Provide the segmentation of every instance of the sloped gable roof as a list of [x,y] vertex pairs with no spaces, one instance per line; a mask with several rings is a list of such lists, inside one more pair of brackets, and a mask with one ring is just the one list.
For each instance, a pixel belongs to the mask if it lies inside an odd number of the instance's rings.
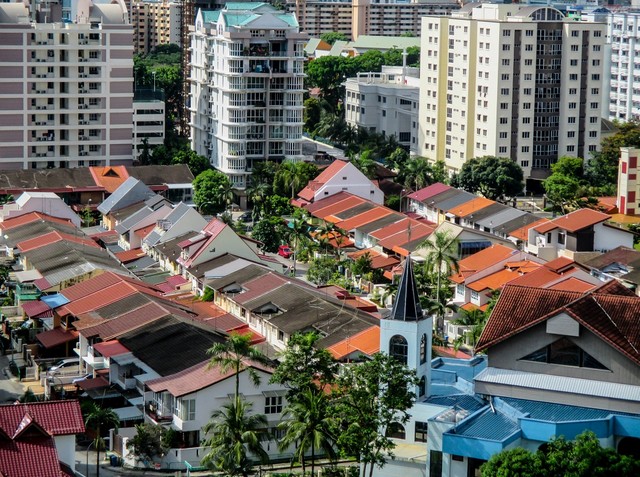
[[526,287],[515,285],[507,285],[503,290],[480,337],[477,349],[484,350],[518,334],[561,313],[566,313],[587,329],[634,362],[640,365],[640,298],[615,280],[586,293],[582,292]]
[[155,195],[151,189],[141,181],[133,177],[129,177],[104,201],[98,206],[97,210],[101,213],[105,215],[139,202],[142,202]]

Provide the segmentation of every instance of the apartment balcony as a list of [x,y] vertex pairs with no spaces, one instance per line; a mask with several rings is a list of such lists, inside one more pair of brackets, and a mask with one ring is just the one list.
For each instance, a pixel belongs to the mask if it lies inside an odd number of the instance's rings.
[[82,357],[83,361],[84,361],[95,370],[101,369],[105,369],[107,367],[107,363],[105,361],[104,357],[95,355],[94,348],[89,345],[87,355]]
[[233,172],[244,172],[246,169],[246,160],[244,156],[240,157],[236,156],[226,157],[226,170]]
[[153,401],[148,401],[145,406],[145,414],[150,418],[157,423],[162,422],[173,421],[173,410],[169,408],[164,406],[160,403]]

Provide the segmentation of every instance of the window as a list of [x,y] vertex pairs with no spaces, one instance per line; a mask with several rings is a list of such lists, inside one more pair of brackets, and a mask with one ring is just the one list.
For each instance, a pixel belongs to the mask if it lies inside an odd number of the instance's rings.
[[396,422],[392,422],[388,427],[386,431],[386,437],[394,438],[399,439],[406,439],[406,434],[404,426],[401,424]]
[[479,293],[477,291],[473,291],[472,289],[471,294],[471,300],[478,301],[479,299]]
[[563,245],[565,244],[566,240],[566,234],[563,232],[559,232],[558,235],[558,244]]
[[176,411],[179,419],[186,421],[195,420],[196,416],[196,409],[195,405],[196,403],[195,399],[179,399],[177,403],[177,407]]
[[[507,132],[500,132],[499,135],[500,139],[506,139],[507,137]],[[458,286],[460,286],[459,284]]]
[[429,469],[429,475],[435,477],[442,477],[442,451],[430,450]]
[[417,442],[427,442],[428,428],[428,424],[425,422],[416,421],[415,424],[415,433],[414,440]]
[[277,414],[282,412],[283,406],[283,396],[266,396],[265,399],[265,414]]
[[500,124],[508,124],[508,118],[502,117],[504,118],[500,118]]
[[399,335],[394,335],[390,340],[389,351],[389,355],[396,358],[399,362],[403,364],[407,364],[408,348],[408,344],[405,338]]
[[426,363],[427,357],[427,338],[426,334],[421,335],[420,344],[420,364],[422,364]]
[[537,362],[595,369],[607,369],[604,365],[576,345],[569,339],[565,337],[547,346],[525,356],[521,360]]
[[418,397],[421,397],[425,395],[426,393],[426,380],[424,376],[422,376],[419,382],[418,387]]

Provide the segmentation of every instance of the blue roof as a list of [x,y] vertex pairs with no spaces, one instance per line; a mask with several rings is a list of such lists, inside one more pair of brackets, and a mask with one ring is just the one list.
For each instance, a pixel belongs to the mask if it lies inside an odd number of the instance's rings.
[[469,382],[472,382],[475,376],[488,366],[486,356],[481,355],[468,359],[438,357],[432,361],[432,369],[454,373],[459,377]]
[[472,414],[486,405],[480,399],[468,394],[457,394],[455,395],[449,395],[431,396],[426,400],[424,402],[429,404],[442,406],[453,407],[460,410],[465,410]]
[[499,412],[493,412],[489,407],[478,415],[471,418],[455,428],[455,434],[459,436],[490,440],[495,441],[504,441],[515,433],[521,431],[518,422]]
[[71,301],[63,295],[57,292],[57,294],[42,296],[40,297],[40,301],[46,303],[49,307],[53,309],[66,304]]
[[569,422],[599,419],[603,419],[613,414],[621,414],[615,411],[587,408],[568,405],[534,401],[511,398],[500,398],[507,404],[531,419],[550,422]]
[[206,23],[217,23],[218,20],[220,15],[220,11],[218,10],[202,10],[202,14],[203,22]]

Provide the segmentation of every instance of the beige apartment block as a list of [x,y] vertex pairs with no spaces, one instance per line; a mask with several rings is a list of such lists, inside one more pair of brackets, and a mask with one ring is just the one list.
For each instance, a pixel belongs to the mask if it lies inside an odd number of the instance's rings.
[[436,159],[443,158],[451,172],[458,171],[467,159],[489,155],[511,158],[523,168],[525,177],[541,180],[549,174],[551,165],[561,156],[566,155],[587,158],[599,147],[602,116],[608,113],[608,106],[602,104],[606,24],[568,19],[557,9],[545,6],[526,6],[515,4],[470,4],[448,17],[424,17],[422,26],[420,88],[419,155]]
[[132,30],[124,3],[101,4],[80,0],[75,5],[74,22],[62,22],[62,6],[57,1],[34,3],[30,9],[22,3],[0,3],[0,169],[69,167],[130,164],[132,160],[132,76]]
[[131,14],[131,22],[134,28],[134,44],[135,52],[141,54],[146,54],[153,50],[156,46],[166,44],[182,45],[181,28],[182,2],[159,0],[155,1],[149,0],[144,1],[133,1],[130,8]]

